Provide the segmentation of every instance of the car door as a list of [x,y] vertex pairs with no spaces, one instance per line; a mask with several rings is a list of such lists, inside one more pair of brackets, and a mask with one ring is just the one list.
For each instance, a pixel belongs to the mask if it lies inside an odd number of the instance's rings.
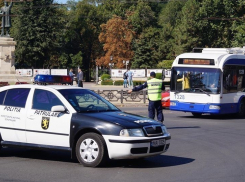
[[34,144],[47,145],[65,147],[69,147],[69,137],[70,129],[71,113],[66,112],[60,113],[62,112],[52,112],[51,109],[54,106],[60,105],[65,106],[61,100],[63,96],[56,91],[55,93],[51,91],[43,89],[35,89],[33,92],[32,104],[28,111],[27,115],[26,124],[26,133],[27,143]]
[[13,88],[0,92],[0,123],[0,131],[2,138],[4,141],[13,142],[26,142],[25,129],[25,121],[27,109],[25,107],[26,103],[30,90],[30,88]]

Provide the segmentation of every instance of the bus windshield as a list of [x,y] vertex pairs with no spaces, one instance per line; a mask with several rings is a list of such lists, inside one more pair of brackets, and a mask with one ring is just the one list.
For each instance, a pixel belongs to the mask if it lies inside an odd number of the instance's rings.
[[172,68],[171,79],[171,88],[170,86],[171,91],[176,92],[186,92],[195,93],[214,94],[219,94],[220,92],[220,73],[221,73],[220,69],[200,68],[180,67],[174,67]]

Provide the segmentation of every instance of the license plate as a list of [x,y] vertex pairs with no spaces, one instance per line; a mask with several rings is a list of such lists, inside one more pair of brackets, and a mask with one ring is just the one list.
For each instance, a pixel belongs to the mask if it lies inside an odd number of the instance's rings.
[[155,147],[165,145],[165,139],[158,139],[160,140],[155,140],[151,141],[151,146]]

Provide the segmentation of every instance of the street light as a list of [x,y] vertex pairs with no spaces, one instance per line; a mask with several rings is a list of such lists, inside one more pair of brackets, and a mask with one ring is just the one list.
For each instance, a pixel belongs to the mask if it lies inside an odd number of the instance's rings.
[[114,63],[111,63],[113,59],[113,56],[110,56],[110,61],[109,65],[110,69],[110,76],[111,74],[111,68],[114,67]]
[[126,65],[126,71],[127,69],[127,65],[129,64],[129,60],[125,61],[126,60],[123,60],[123,64]]

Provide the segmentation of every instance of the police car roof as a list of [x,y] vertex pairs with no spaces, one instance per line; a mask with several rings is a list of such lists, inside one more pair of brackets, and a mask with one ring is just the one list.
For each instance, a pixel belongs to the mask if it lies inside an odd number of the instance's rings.
[[14,88],[48,88],[46,87],[57,90],[66,89],[84,89],[80,87],[79,87],[64,85],[42,85],[26,84],[20,84],[16,85],[12,85],[1,87],[0,86],[0,90],[2,90]]

